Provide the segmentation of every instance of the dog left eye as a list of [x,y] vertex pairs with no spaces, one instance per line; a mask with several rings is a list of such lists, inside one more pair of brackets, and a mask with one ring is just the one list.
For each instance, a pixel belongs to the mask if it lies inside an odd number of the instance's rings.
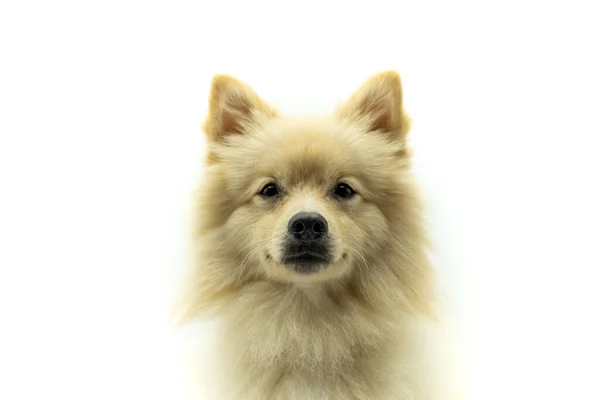
[[337,184],[334,190],[334,194],[335,196],[343,199],[347,199],[353,197],[356,193],[352,187],[351,188],[348,184],[342,183],[338,183],[340,184]]
[[277,196],[279,194],[279,190],[277,186],[275,184],[271,183],[264,186],[259,193],[262,197],[266,198],[273,197]]

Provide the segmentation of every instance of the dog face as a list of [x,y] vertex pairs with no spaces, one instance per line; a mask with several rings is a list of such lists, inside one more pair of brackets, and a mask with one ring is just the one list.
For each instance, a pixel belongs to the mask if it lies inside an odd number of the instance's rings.
[[369,259],[386,250],[402,217],[402,199],[411,194],[407,173],[408,159],[405,142],[409,123],[402,109],[401,81],[396,73],[387,72],[372,77],[341,107],[331,115],[308,118],[281,117],[243,83],[230,77],[218,76],[213,80],[209,114],[205,128],[209,143],[208,168],[200,206],[207,208],[203,215],[205,231],[220,232],[221,244],[233,260],[230,273],[239,277],[252,276],[297,283],[308,283],[339,279],[349,275]]

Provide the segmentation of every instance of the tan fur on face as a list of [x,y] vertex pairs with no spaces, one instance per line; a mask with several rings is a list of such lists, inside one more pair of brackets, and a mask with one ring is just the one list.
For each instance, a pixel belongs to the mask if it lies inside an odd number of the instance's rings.
[[[222,323],[222,347],[220,363],[230,399],[373,399],[425,398],[408,366],[410,327],[416,316],[430,315],[433,292],[431,269],[425,254],[427,242],[421,214],[421,205],[410,170],[406,139],[410,124],[403,109],[401,81],[397,73],[390,71],[375,75],[362,85],[344,105],[330,115],[308,118],[280,117],[244,83],[226,76],[214,77],[205,129],[209,143],[209,159],[199,196],[196,221],[197,263],[192,267],[179,306],[182,323],[200,315],[220,317]],[[285,267],[281,261],[281,244],[289,218],[297,212],[318,212],[327,219],[333,239],[334,263],[316,273],[304,276]],[[353,199],[341,200],[331,196],[333,186],[340,181],[350,184],[358,193]],[[268,182],[276,182],[284,193],[278,200],[266,200],[256,194]]]

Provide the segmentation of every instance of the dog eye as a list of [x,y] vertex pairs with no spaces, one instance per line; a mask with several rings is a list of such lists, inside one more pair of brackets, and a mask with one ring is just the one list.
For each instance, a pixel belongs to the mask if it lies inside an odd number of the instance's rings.
[[355,191],[348,184],[342,183],[338,183],[340,184],[337,184],[334,190],[334,194],[335,196],[343,199],[347,199],[352,197],[355,195]]
[[276,196],[279,194],[279,190],[275,184],[271,183],[269,183],[262,188],[259,193],[261,196],[267,198]]

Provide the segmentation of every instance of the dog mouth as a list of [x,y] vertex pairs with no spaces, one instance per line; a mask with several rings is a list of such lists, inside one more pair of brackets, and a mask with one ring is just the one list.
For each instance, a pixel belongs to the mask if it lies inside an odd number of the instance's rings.
[[297,272],[304,274],[307,274],[318,271],[322,267],[329,264],[329,260],[321,254],[309,253],[300,253],[287,256],[283,261],[286,267],[290,268]]
[[301,253],[297,254],[289,255],[284,259],[284,264],[325,264],[329,263],[329,259],[321,254],[311,253],[305,252],[307,253]]
[[283,259],[283,263],[289,268],[293,269],[295,271],[303,274],[312,273],[317,271],[328,264],[330,262],[329,258],[321,254],[310,252],[305,252],[301,253],[297,253],[288,255]]
[[281,259],[276,259],[267,251],[264,256],[267,262],[274,262],[285,267],[286,269],[291,270],[301,275],[311,275],[327,268],[332,264],[338,261],[344,261],[348,260],[348,253],[344,252],[339,259],[333,259],[331,253],[323,253],[317,252],[306,251],[302,252],[290,253],[285,254]]
[[277,257],[268,251],[264,255],[266,262],[274,262],[285,267],[287,269],[305,275],[315,273],[326,268],[331,264],[335,262],[334,254],[332,251],[330,243],[326,242],[303,242],[289,240],[284,245]]

